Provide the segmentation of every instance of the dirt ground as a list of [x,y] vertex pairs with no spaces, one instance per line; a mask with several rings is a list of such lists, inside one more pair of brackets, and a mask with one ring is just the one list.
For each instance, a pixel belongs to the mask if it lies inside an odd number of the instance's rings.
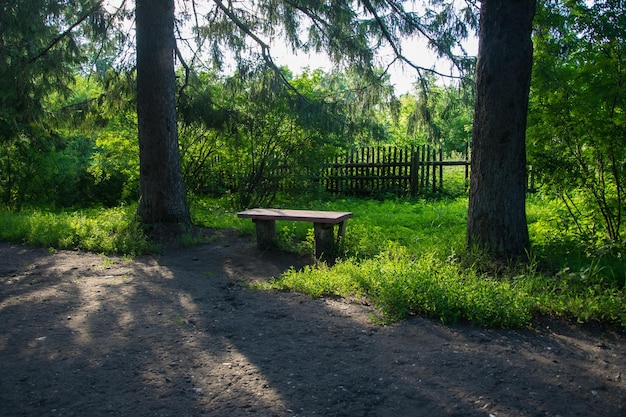
[[579,416],[626,417],[626,335],[593,326],[582,327],[560,321],[542,321],[529,330],[490,330],[464,325],[444,325],[436,321],[417,317],[388,327],[372,323],[372,307],[335,298],[314,299],[295,293],[250,291],[240,284],[245,281],[270,279],[293,265],[296,269],[311,261],[293,254],[257,251],[252,237],[225,234],[212,244],[192,248],[168,250],[163,254],[129,260],[73,251],[51,251],[0,242],[0,416],[9,416],[407,416]]

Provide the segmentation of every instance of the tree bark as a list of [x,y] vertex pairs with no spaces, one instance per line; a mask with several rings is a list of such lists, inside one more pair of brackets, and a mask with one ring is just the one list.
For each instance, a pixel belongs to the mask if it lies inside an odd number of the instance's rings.
[[174,27],[174,0],[136,0],[137,66],[137,108],[140,154],[140,200],[137,213],[145,224],[173,223],[190,223],[190,218],[180,163],[180,153],[178,141],[176,105],[176,82],[174,68],[174,52],[175,48]]
[[493,258],[504,260],[521,259],[526,255],[530,246],[525,208],[526,190],[526,155],[525,136],[532,63],[532,25],[536,4],[536,0],[482,0],[481,11],[476,86],[476,98],[474,119],[468,218],[467,227],[467,241],[469,249],[476,248],[484,251]]

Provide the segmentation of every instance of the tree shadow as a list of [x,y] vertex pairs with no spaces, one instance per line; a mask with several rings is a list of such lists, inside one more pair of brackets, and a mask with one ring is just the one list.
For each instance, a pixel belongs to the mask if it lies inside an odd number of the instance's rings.
[[369,321],[370,308],[330,298],[314,300],[299,294],[249,291],[237,283],[242,280],[266,279],[303,260],[288,254],[258,252],[248,240],[239,238],[127,262],[120,258],[62,252],[52,255],[43,250],[1,244],[0,279],[0,416],[80,416],[130,415],[139,416],[313,416],[535,416],[540,415],[623,416],[626,391],[618,376],[626,366],[623,336],[568,329],[507,331],[444,325],[418,317],[392,326],[378,326]]

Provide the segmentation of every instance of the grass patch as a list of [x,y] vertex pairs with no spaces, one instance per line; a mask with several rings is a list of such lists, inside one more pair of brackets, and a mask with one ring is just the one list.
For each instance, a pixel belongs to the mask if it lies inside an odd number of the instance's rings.
[[231,202],[226,198],[208,198],[194,197],[190,199],[190,213],[192,218],[192,222],[196,225],[209,228],[228,229],[234,229],[246,234],[252,234],[255,230],[254,224],[248,219],[241,219],[236,216],[237,211],[232,209]]
[[271,284],[274,289],[299,291],[313,296],[332,295],[367,298],[380,310],[383,321],[395,321],[418,313],[447,322],[467,322],[490,327],[517,327],[529,325],[537,315],[550,315],[582,322],[608,323],[626,328],[626,301],[623,247],[587,241],[575,235],[557,204],[539,199],[529,199],[528,214],[534,261],[528,266],[510,269],[497,277],[486,275],[480,259],[473,265],[456,263],[457,255],[464,252],[467,198],[451,198],[438,200],[389,200],[385,201],[345,199],[305,204],[301,208],[354,211],[354,218],[350,219],[343,249],[343,260],[331,267],[307,268],[303,271],[289,271]]
[[98,253],[117,253],[133,256],[146,252],[150,246],[139,223],[135,217],[136,207],[128,206],[106,209],[88,209],[76,211],[53,211],[36,209],[24,210],[18,212],[0,211],[0,240],[26,243],[37,246],[60,249],[78,249]]
[[458,267],[433,255],[417,258],[410,255],[403,247],[396,247],[372,259],[357,261],[350,259],[339,263],[330,268],[306,268],[303,272],[289,271],[271,285],[276,289],[300,291],[314,296],[335,295],[370,299],[381,313],[383,322],[396,321],[412,315],[420,314],[439,319],[445,323],[468,322],[490,327],[519,327],[529,322],[532,315],[532,299],[509,282],[493,280],[469,271],[461,274]]

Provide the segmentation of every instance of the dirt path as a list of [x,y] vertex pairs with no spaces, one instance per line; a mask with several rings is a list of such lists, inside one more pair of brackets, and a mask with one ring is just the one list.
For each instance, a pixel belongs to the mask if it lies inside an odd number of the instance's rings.
[[51,254],[45,250],[0,243],[0,416],[418,416],[579,416],[626,417],[626,336],[595,328],[581,328],[560,322],[544,323],[535,330],[497,331],[465,326],[448,326],[418,317],[392,326],[379,326],[371,323],[372,308],[335,299],[312,299],[298,294],[250,292],[238,284],[241,280],[267,279],[294,265],[301,267],[307,260],[286,253],[258,253],[251,238],[232,235],[214,244],[132,260],[66,251]]

